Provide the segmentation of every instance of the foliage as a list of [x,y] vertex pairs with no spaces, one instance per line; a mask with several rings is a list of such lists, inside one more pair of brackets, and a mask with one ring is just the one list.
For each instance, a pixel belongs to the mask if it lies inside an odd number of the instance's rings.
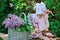
[[19,16],[20,18],[20,19],[24,20],[25,24],[23,25],[19,28],[16,29],[19,31],[23,31],[21,32],[27,31],[31,33],[35,30],[34,29],[33,26],[29,24],[28,18],[25,13],[23,13]]
[[6,17],[9,11],[8,8],[9,10],[8,5],[9,0],[3,0],[5,1],[1,0],[0,1],[0,32],[2,32],[7,33],[7,29],[4,28],[4,26],[2,26],[2,22]]
[[47,8],[48,9],[49,9],[54,13],[54,17],[49,16],[51,17],[49,17],[50,25],[49,29],[56,33],[56,36],[60,37],[60,0],[45,0],[45,1]]
[[32,33],[34,31],[33,26],[28,24],[23,24],[25,25],[20,26],[22,27],[14,28],[14,30],[24,32],[28,31],[28,32]]
[[56,33],[56,36],[59,37],[60,37],[60,22],[56,20],[52,20],[50,23],[50,28],[49,29]]
[[[33,1],[29,0],[10,0],[10,2],[14,5],[14,9],[12,10],[16,13],[20,13],[22,12],[29,13],[33,11],[33,7],[30,5],[33,4]],[[18,15],[19,15],[20,14],[18,14]]]

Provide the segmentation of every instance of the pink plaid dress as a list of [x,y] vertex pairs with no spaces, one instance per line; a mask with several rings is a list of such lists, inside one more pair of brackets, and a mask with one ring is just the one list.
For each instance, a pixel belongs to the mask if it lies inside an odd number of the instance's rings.
[[[43,31],[42,29],[44,29],[46,25],[46,24],[45,20],[46,22],[45,18],[48,16],[44,15],[40,18],[37,18],[39,17],[35,14],[31,14],[32,22],[34,27],[36,31],[42,30]],[[33,38],[40,37],[38,36],[42,35],[42,32],[37,32],[37,33],[32,35]],[[35,25],[35,23],[36,23],[36,24]]]

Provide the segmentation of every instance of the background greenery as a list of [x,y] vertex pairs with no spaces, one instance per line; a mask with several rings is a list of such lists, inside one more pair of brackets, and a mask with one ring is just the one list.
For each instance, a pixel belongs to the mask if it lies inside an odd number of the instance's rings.
[[2,40],[4,39],[0,37],[0,40]]
[[7,33],[7,29],[5,29],[2,25],[2,21],[5,19],[9,12],[7,11],[9,10],[8,7],[8,0],[3,0],[5,1],[1,0],[0,1],[0,32],[2,32]]
[[[11,1],[7,0],[2,1],[4,0],[0,0],[0,32],[7,33],[7,29],[4,28],[4,26],[2,26],[2,21],[6,18],[9,13],[13,13],[19,16],[21,12],[25,12],[26,14],[29,13],[33,13],[34,12],[33,9],[32,5],[30,5],[34,3],[34,0],[33,1],[31,0],[9,0]],[[44,2],[46,3],[47,9],[51,10],[54,14],[56,16],[52,17],[50,14],[49,17],[50,25],[49,29],[56,33],[57,37],[60,37],[60,0],[45,0]],[[9,4],[10,2],[15,6],[12,8],[9,7]]]
[[60,0],[47,0],[45,1],[47,8],[48,9],[49,9],[54,13],[54,17],[49,16],[51,17],[49,17],[50,24],[50,28],[49,29],[56,33],[57,36],[60,37]]

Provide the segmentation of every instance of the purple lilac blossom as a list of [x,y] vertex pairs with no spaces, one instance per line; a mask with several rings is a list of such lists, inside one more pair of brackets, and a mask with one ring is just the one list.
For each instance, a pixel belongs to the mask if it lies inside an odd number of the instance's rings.
[[14,14],[10,14],[7,16],[9,17],[4,20],[6,21],[3,21],[3,25],[5,25],[6,29],[8,27],[9,28],[20,27],[22,25],[24,25],[24,20],[22,20],[17,16]]
[[8,17],[10,18],[14,15],[11,14],[9,14]]

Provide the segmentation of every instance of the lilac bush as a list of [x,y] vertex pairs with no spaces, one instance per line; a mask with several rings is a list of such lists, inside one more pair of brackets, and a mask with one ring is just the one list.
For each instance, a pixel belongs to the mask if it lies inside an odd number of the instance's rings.
[[5,25],[6,28],[10,28],[19,27],[22,25],[24,25],[24,20],[22,20],[17,16],[14,14],[9,14],[7,18],[4,20],[2,24]]

